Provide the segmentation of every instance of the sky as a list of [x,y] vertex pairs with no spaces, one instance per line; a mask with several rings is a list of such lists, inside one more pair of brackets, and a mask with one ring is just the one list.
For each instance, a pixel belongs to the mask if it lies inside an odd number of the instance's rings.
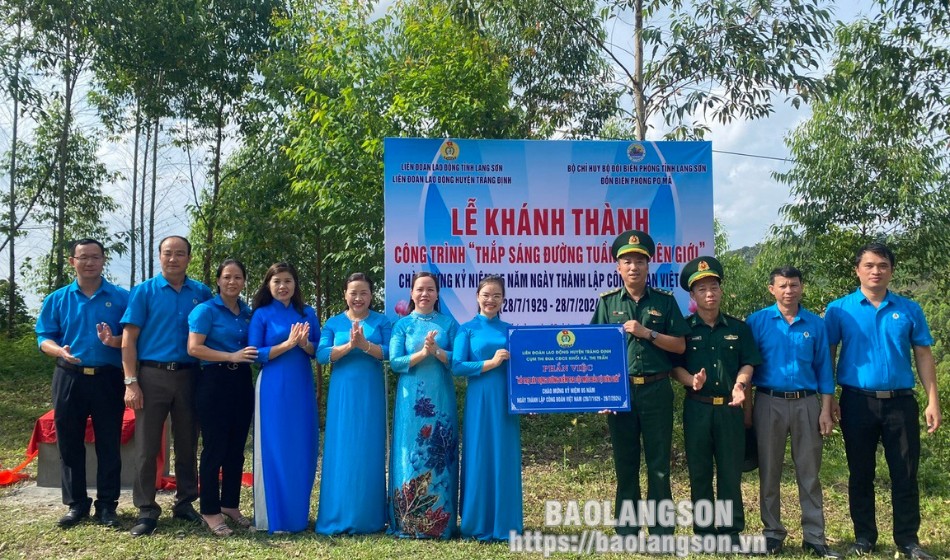
[[[752,121],[739,120],[726,124],[713,123],[706,139],[712,141],[714,182],[714,214],[726,228],[732,249],[753,245],[763,240],[777,219],[780,206],[789,200],[788,187],[772,179],[772,172],[787,170],[789,165],[784,159],[790,155],[782,139],[810,115],[808,108],[794,109],[779,96],[775,101],[775,112],[769,118]],[[194,204],[194,187],[201,189],[206,182],[201,169],[194,178],[187,163],[189,155],[181,149],[160,144],[158,172],[166,192],[156,203],[156,241],[167,235],[187,235],[190,220],[186,207]],[[106,188],[106,193],[114,196],[121,208],[106,218],[111,230],[118,230],[127,223],[130,205],[129,183],[132,172],[132,137],[101,143],[99,154],[110,170],[117,171],[124,177]],[[28,256],[35,258],[42,254],[51,243],[51,231],[43,225],[34,225],[27,237],[17,241],[17,262]],[[834,18],[847,21],[872,11],[873,0],[855,0],[834,8]],[[10,146],[12,114],[12,103],[4,99],[0,104],[0,153],[7,153]],[[112,259],[107,272],[111,278],[127,285],[129,276],[129,258]],[[77,108],[79,119],[94,123],[95,111],[88,102],[81,101]],[[611,29],[617,43],[622,47],[622,38],[631,35],[622,20]],[[0,277],[6,278],[9,273],[9,254],[5,249],[0,255]],[[189,154],[193,162],[207,157],[207,153],[199,150]],[[31,308],[39,307],[39,298],[31,295],[27,300]],[[4,174],[0,179],[0,189],[8,191],[8,177]],[[20,121],[28,136],[30,127],[29,122]],[[226,150],[237,148],[233,138]],[[164,129],[160,134],[167,141],[169,131]]]

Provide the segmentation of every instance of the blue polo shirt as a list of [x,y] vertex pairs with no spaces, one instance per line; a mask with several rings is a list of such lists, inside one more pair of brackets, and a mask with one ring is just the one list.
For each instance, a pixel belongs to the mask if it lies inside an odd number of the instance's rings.
[[[200,304],[191,311],[188,318],[189,332],[206,335],[204,345],[213,350],[231,353],[247,347],[248,328],[251,316],[251,311],[244,301],[238,299],[239,312],[236,316],[224,303],[219,294],[212,299]],[[201,364],[217,363],[201,360]]]
[[188,316],[197,305],[212,298],[211,290],[202,283],[186,277],[180,291],[176,291],[161,274],[133,287],[126,311],[121,320],[122,324],[130,324],[138,326],[141,330],[137,343],[138,359],[162,362],[193,362],[194,358],[187,354]]
[[916,383],[911,361],[914,346],[932,346],[933,339],[922,310],[916,302],[888,291],[880,306],[876,308],[859,289],[828,304],[825,319],[831,346],[841,344],[837,362],[837,380],[839,384],[869,390],[893,390],[913,388]]
[[819,316],[801,306],[791,324],[787,322],[776,304],[751,314],[747,320],[764,362],[755,368],[752,381],[755,386],[780,391],[812,390],[822,394],[834,394],[835,389],[826,326]]
[[39,346],[46,340],[51,340],[61,346],[69,345],[71,353],[81,360],[81,365],[91,367],[109,365],[121,367],[121,349],[106,346],[98,339],[97,324],[103,322],[109,325],[114,335],[121,334],[121,320],[129,301],[129,292],[108,282],[103,277],[101,286],[91,297],[87,297],[82,291],[76,281],[55,291],[45,298],[35,327]]

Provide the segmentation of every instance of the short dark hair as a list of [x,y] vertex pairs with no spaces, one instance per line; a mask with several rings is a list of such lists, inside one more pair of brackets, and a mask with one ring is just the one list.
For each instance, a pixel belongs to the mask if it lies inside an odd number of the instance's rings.
[[192,246],[189,240],[183,236],[177,235],[170,235],[165,237],[160,241],[158,247],[160,253],[162,248],[162,247],[165,242],[170,239],[176,238],[184,241],[187,247],[187,252],[190,257],[192,250]]
[[[232,258],[228,258],[221,262],[216,271],[216,279],[220,279],[224,269],[230,265],[235,265],[240,269],[243,276],[246,282],[247,276],[246,269],[244,264],[240,261]],[[218,293],[220,293],[220,287],[218,287]]]
[[70,256],[75,256],[75,252],[77,247],[84,245],[94,244],[98,246],[105,257],[105,249],[103,245],[100,241],[92,238],[83,238],[70,243]]
[[803,276],[800,270],[790,265],[785,265],[783,266],[774,268],[770,274],[769,281],[769,285],[773,285],[776,277],[779,276],[786,278],[797,278],[803,283]]
[[[431,272],[426,271],[422,271],[415,274],[412,278],[410,288],[410,293],[419,279],[428,277],[432,279],[435,285],[437,297],[439,294],[440,287],[437,275]],[[409,312],[412,312],[415,308],[415,303],[410,296],[408,307]],[[434,311],[440,311],[439,299],[437,299],[434,305]]]
[[348,276],[345,282],[345,289],[348,288],[349,284],[353,282],[361,281],[367,283],[369,288],[370,292],[374,292],[374,284],[372,280],[365,273],[361,272],[354,272]]
[[855,254],[854,263],[855,267],[859,265],[865,253],[870,252],[880,257],[888,259],[892,269],[896,266],[896,261],[894,253],[885,245],[883,243],[873,242],[864,245],[857,250]]

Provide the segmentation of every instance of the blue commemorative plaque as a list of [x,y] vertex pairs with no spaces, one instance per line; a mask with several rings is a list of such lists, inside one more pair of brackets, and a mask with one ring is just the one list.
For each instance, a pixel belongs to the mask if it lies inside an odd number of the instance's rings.
[[567,326],[538,326],[510,327],[509,332],[509,345],[510,357],[508,364],[509,412],[513,414],[569,412],[596,412],[604,410],[626,411],[630,409],[629,388],[627,374],[626,338],[621,325],[571,325]]

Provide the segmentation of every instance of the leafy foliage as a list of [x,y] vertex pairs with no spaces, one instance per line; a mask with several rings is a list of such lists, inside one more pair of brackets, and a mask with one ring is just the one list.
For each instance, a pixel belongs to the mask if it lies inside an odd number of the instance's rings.
[[21,294],[21,291],[17,285],[12,299],[10,295],[11,286],[9,281],[5,279],[0,279],[0,331],[9,333],[8,316],[8,307],[10,300],[14,301],[14,334],[21,333],[24,335],[32,333],[32,327],[34,319],[30,314],[25,302]]
[[[104,224],[104,214],[118,209],[115,201],[103,192],[103,186],[116,177],[97,157],[98,140],[85,134],[75,126],[70,127],[64,157],[60,155],[63,121],[63,112],[59,106],[54,105],[50,113],[40,121],[33,144],[23,144],[18,174],[22,192],[17,199],[21,201],[35,201],[32,210],[34,221],[48,225],[53,232],[62,229],[65,241],[85,237],[94,237],[101,240],[109,253],[122,254],[126,248],[122,236],[110,235]],[[65,255],[68,247],[55,244],[34,269],[34,283],[44,295],[58,288],[57,279],[70,277],[65,268],[55,269],[65,261],[56,257]],[[52,188],[49,178],[55,174],[54,168],[60,169],[61,157],[65,159],[62,195]],[[64,204],[64,212],[59,212],[59,204]]]
[[668,138],[702,138],[709,130],[708,121],[726,123],[736,119],[758,119],[773,113],[773,98],[782,94],[795,108],[821,91],[822,80],[813,74],[819,67],[820,56],[830,40],[830,13],[824,0],[724,0],[702,1],[666,0],[608,0],[600,11],[603,22],[613,28],[618,21],[633,27],[628,49],[595,40],[614,62],[623,94],[631,98],[633,108],[628,113],[637,127],[637,139],[646,139],[648,127],[656,119],[662,119]]
[[598,3],[591,0],[562,0],[556,3],[545,0],[454,0],[450,3],[455,19],[478,31],[479,35],[494,42],[506,60],[510,78],[511,103],[519,115],[517,136],[527,138],[547,138],[554,134],[561,134],[571,137],[597,136],[605,122],[617,113],[619,90],[611,86],[612,72],[599,46],[607,39],[605,30],[596,13]]
[[[773,176],[790,186],[792,201],[780,209],[786,223],[776,229],[777,240],[789,247],[804,249],[810,261],[828,280],[829,287],[840,293],[844,286],[854,286],[852,256],[855,248],[874,239],[888,243],[901,259],[899,264],[907,277],[928,276],[935,261],[944,257],[950,249],[950,237],[944,225],[950,220],[950,193],[945,187],[948,178],[947,147],[925,123],[924,109],[905,102],[908,84],[894,83],[891,89],[868,91],[859,82],[839,83],[826,99],[814,104],[812,118],[795,129],[786,139],[795,161],[790,170]],[[849,41],[881,30],[877,25],[863,22],[842,28],[838,36],[844,44],[835,65],[839,73],[865,65],[868,56],[879,69],[878,79],[905,80],[907,76],[886,65],[887,60],[873,60],[873,52],[861,55]]]

